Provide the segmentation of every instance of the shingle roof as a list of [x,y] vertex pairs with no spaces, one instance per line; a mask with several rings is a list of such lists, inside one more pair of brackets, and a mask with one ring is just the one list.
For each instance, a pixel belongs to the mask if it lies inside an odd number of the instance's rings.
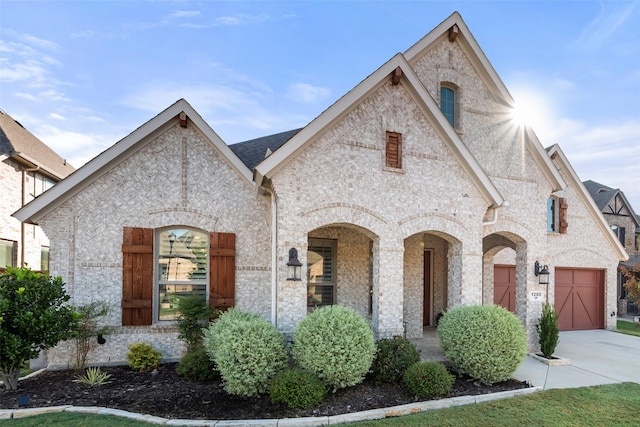
[[40,167],[45,171],[60,179],[65,177],[72,173],[75,169],[49,147],[32,134],[5,112],[0,109],[0,155],[4,154],[10,157],[18,158]]
[[614,189],[604,185],[591,180],[582,182],[586,188],[589,192],[593,199],[596,204],[601,211],[605,208],[612,199],[620,190],[618,189]]
[[291,130],[268,136],[258,138],[230,145],[229,147],[241,160],[247,167],[251,170],[266,157],[267,151],[274,152],[290,139],[303,129],[299,129]]

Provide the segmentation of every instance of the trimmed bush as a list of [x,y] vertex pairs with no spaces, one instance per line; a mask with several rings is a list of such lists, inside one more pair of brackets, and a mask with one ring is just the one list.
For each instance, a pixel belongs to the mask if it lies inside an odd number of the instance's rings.
[[512,313],[502,307],[495,305],[485,305],[483,306],[458,306],[447,311],[440,321],[437,331],[443,353],[458,372],[465,373],[485,384],[491,384],[509,379],[526,356],[527,346],[527,340],[526,333],[520,320]]
[[403,376],[403,382],[407,389],[412,393],[423,398],[428,398],[437,397],[448,393],[451,389],[456,378],[451,375],[443,364],[436,362],[416,362],[407,369]]
[[127,359],[131,368],[140,371],[156,370],[162,358],[162,354],[152,346],[150,344],[142,342],[137,343],[133,343],[129,345],[129,350],[127,354]]
[[298,325],[295,331],[292,352],[293,358],[301,368],[314,373],[330,388],[334,390],[355,385],[361,382],[368,371],[375,355],[375,345],[372,331],[363,317],[351,309],[341,306],[335,305],[321,308],[308,315]]
[[275,403],[281,403],[285,404],[292,409],[309,409],[314,407],[322,401],[326,393],[325,385],[315,374],[298,369],[288,369],[277,375],[271,384],[269,391],[271,400]]
[[272,379],[279,373],[287,367],[288,359],[284,338],[271,323],[256,314],[244,312],[236,308],[231,308],[219,316],[204,332],[204,344],[206,352],[215,363],[222,377],[225,391],[231,394],[252,397],[266,392]]
[[420,355],[414,344],[410,342],[406,337],[396,336],[395,337],[382,339],[378,341],[376,355],[371,368],[372,377],[377,384],[386,383],[397,383],[401,382],[404,374],[408,367],[420,361]]
[[554,352],[559,340],[559,332],[558,317],[552,305],[548,303],[544,303],[541,317],[538,324],[536,325],[536,329],[539,334],[539,342],[542,354],[547,358],[551,357]]
[[200,348],[189,350],[183,355],[176,367],[176,372],[184,378],[191,381],[202,382],[209,381],[218,378],[220,374],[217,369],[214,362],[210,359],[204,348],[200,347]]

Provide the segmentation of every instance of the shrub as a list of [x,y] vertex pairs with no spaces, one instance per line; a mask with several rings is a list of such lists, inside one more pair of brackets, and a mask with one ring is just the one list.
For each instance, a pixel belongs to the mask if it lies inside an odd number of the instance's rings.
[[542,354],[547,358],[551,357],[559,341],[559,334],[558,317],[552,305],[546,302],[543,306],[542,314],[538,324],[536,325],[536,329],[539,334],[539,342]]
[[104,372],[98,367],[93,367],[87,369],[84,375],[77,375],[73,381],[74,382],[83,384],[91,386],[103,385],[109,383],[108,379],[111,378],[111,374]]
[[109,305],[103,301],[95,301],[87,304],[74,307],[74,310],[80,315],[74,339],[76,348],[75,355],[75,359],[73,364],[75,369],[85,369],[87,358],[89,352],[98,346],[97,335],[107,335],[110,329],[108,326],[98,326],[98,319],[107,315],[110,310]]
[[447,370],[443,364],[436,362],[416,362],[407,369],[403,376],[403,383],[411,393],[424,398],[428,398],[440,396],[449,392],[453,385],[455,378]]
[[181,376],[191,381],[203,382],[212,380],[218,378],[220,374],[214,363],[206,352],[202,347],[200,348],[188,350],[182,357],[176,367],[176,372]]
[[485,384],[491,384],[509,379],[526,356],[527,344],[526,334],[522,325],[515,315],[502,307],[493,305],[483,306],[461,306],[450,309],[442,318],[438,327],[437,332],[444,355],[452,364],[457,371],[467,374]]
[[408,367],[420,361],[420,355],[414,344],[404,337],[397,336],[378,340],[376,356],[371,367],[371,372],[376,383],[396,383],[401,382],[404,374]]
[[188,351],[192,349],[196,349],[202,346],[203,332],[203,328],[207,326],[207,322],[214,319],[216,312],[207,303],[203,296],[199,295],[189,295],[191,296],[180,297],[177,302],[177,309],[179,313],[179,317],[177,323],[180,332],[178,338],[184,341]]
[[152,346],[150,344],[142,342],[134,343],[129,345],[129,350],[127,354],[127,359],[131,368],[140,371],[144,371],[157,369],[159,363],[162,358],[162,354]]
[[375,345],[372,332],[363,317],[354,311],[345,307],[335,305],[321,308],[308,315],[298,325],[294,334],[294,341],[292,347],[292,354],[294,359],[300,367],[316,374],[329,387],[335,390],[360,383],[369,369],[375,355]]
[[244,312],[236,308],[232,308],[225,312],[204,331],[204,345],[207,353],[215,363],[219,370],[223,380],[225,391],[231,394],[251,397],[266,392],[272,379],[288,365],[288,358],[284,338],[271,323],[256,314]]
[[285,403],[289,408],[296,409],[308,409],[312,408],[322,401],[326,394],[326,390],[323,382],[313,373],[297,369],[289,369],[284,371],[274,378],[270,386],[269,391],[271,400],[275,403]]

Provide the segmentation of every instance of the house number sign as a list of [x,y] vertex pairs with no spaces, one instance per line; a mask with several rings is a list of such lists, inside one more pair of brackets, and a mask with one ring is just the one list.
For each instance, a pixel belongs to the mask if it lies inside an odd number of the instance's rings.
[[533,301],[537,301],[542,299],[543,297],[543,292],[541,291],[531,291],[530,294],[530,300]]

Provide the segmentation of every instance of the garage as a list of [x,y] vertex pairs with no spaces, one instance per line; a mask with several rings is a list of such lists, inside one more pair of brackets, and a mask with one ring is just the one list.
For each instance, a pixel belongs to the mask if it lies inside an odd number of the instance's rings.
[[494,303],[501,306],[514,313],[515,313],[516,278],[516,267],[511,265],[494,265]]
[[604,329],[604,270],[586,269],[555,268],[555,308],[559,318],[559,327],[561,331],[598,329]]

